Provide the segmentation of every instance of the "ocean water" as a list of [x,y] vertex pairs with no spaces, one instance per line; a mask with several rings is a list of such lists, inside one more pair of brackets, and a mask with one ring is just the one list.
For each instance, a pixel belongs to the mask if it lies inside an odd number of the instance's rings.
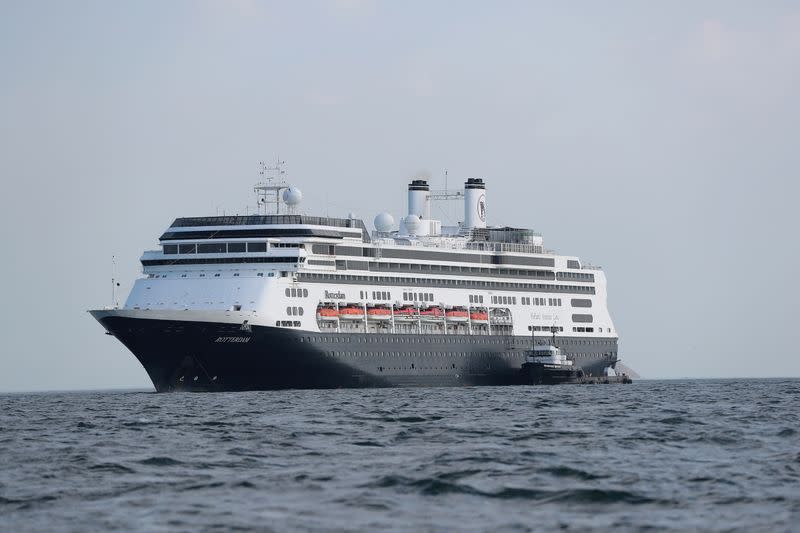
[[777,531],[800,531],[800,379],[639,381],[631,385],[573,385],[529,387],[397,389],[162,394],[126,391],[0,395],[0,522],[4,531],[101,530],[392,530],[638,530],[643,529]]

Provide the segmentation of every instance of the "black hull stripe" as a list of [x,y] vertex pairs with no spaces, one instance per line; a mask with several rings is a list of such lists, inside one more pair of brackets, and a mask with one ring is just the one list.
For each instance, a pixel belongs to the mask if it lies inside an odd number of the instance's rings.
[[[156,320],[109,316],[100,320],[141,362],[158,391],[187,390],[260,390],[269,389],[410,386],[508,385],[526,383],[520,367],[524,361],[524,350],[530,347],[530,337],[459,335],[400,335],[337,333],[318,333],[262,326],[243,327],[233,324]],[[580,345],[577,338],[564,337],[556,340],[568,355],[576,353],[575,364],[589,374],[599,375],[616,361],[616,338],[603,339],[605,344]]]

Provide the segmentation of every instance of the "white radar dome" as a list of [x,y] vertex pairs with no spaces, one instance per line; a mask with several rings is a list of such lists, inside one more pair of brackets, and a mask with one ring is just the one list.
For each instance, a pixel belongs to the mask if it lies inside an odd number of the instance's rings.
[[406,229],[409,234],[416,234],[419,229],[421,224],[421,220],[419,216],[412,214],[405,217],[404,222]]
[[301,202],[302,198],[302,194],[301,190],[295,187],[289,187],[283,191],[283,199],[286,204],[290,206],[296,206]]
[[392,231],[395,223],[394,219],[391,214],[384,212],[377,215],[374,220],[374,226],[378,232],[382,232],[384,233]]

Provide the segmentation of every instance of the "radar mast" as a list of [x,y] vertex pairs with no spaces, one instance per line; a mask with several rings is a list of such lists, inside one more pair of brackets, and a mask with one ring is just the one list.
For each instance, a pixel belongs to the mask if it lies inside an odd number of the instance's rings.
[[259,174],[261,181],[254,186],[254,191],[257,197],[257,213],[266,215],[269,214],[280,214],[281,208],[282,192],[290,187],[285,180],[286,173],[284,161],[277,158],[273,163],[267,163],[264,161],[259,161]]

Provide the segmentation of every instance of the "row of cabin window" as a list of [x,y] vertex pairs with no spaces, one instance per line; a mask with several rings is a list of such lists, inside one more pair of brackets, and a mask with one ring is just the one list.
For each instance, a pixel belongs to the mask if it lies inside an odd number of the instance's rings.
[[285,288],[285,297],[308,297],[308,290],[304,288],[303,289],[295,288]]
[[[406,337],[392,334],[380,337],[381,342],[396,344],[422,343],[435,344],[456,344],[460,343],[501,344],[506,345],[511,344],[524,346],[529,343],[531,339],[518,336],[511,338],[500,336],[484,336],[469,338],[464,336],[454,337],[441,336],[437,338],[423,338],[412,335]],[[366,344],[373,342],[367,335],[361,335],[354,337],[347,336],[319,337],[300,337],[299,342],[360,343]],[[561,339],[565,344],[574,345],[613,345],[615,341],[610,341],[606,339],[586,338],[582,339]],[[533,331],[552,332],[552,327],[556,327],[556,332],[563,332],[564,328],[560,326],[533,326]],[[300,322],[295,322],[295,325],[300,326]],[[528,331],[531,331],[531,326],[528,326]]]
[[291,307],[287,307],[287,315],[292,316],[303,316],[305,310],[301,307],[293,306],[289,306]]
[[216,253],[234,253],[257,252],[266,252],[267,248],[267,243],[263,242],[237,242],[235,243],[211,243],[173,244],[167,244],[163,245],[163,252],[165,255],[178,254]]
[[[524,338],[510,339],[506,336],[466,335],[441,335],[437,338],[429,337],[423,337],[416,334],[386,334],[380,337],[381,342],[404,344],[417,344],[421,343],[434,344],[473,344],[479,342],[483,344],[498,344],[507,345],[510,343],[523,345],[529,341]],[[370,336],[365,335],[361,335],[356,337],[351,337],[335,336],[327,338],[323,337],[301,337],[299,342],[319,342],[342,343],[368,343],[372,342]]]
[[594,281],[594,276],[593,274],[573,272],[560,272],[557,274],[559,278],[565,278],[574,279],[587,280]]
[[483,295],[469,295],[469,302],[472,303],[481,303],[481,305],[484,301]]
[[299,327],[301,326],[301,322],[299,321],[276,321],[276,326],[283,327]]
[[[596,328],[596,331],[602,333],[604,328],[600,327],[595,328],[593,327],[577,326],[573,326],[573,329],[572,327],[573,332],[594,332]],[[607,332],[611,333],[611,328],[607,328]]]
[[[495,357],[497,354],[493,352],[481,352],[477,353],[473,352],[426,352],[415,353],[399,352],[351,352],[327,351],[326,354],[331,357],[401,357],[406,358],[413,355],[418,355],[421,357],[428,357],[439,356],[443,358],[454,357]],[[597,357],[598,353],[573,353],[572,356],[577,357]],[[441,370],[446,368],[438,367],[419,367],[420,370]],[[383,372],[384,368],[388,370],[407,369],[405,368],[394,368],[379,366],[379,371]],[[615,356],[617,353],[612,351],[604,355]],[[412,362],[410,369],[417,369]],[[454,369],[457,366],[453,363],[450,368]]]
[[[166,274],[148,274],[148,278],[166,278],[169,276]],[[259,272],[255,275],[258,277],[264,277],[265,274],[263,272]],[[201,278],[206,277],[206,273],[201,273],[197,276]],[[274,277],[274,272],[269,272],[267,277]],[[220,277],[222,273],[215,273],[212,277]],[[240,273],[234,273],[232,277],[239,277]],[[181,274],[180,277],[185,278],[189,275],[187,274]]]
[[409,301],[413,301],[432,302],[434,301],[434,297],[433,293],[425,293],[407,292],[403,292],[403,299]]
[[[391,301],[391,293],[388,291],[372,291],[372,300],[378,300]],[[369,291],[360,291],[360,299],[365,299],[369,296]]]
[[[380,261],[376,262],[369,262],[369,270],[376,271],[421,272],[452,274],[475,274],[491,276],[497,275],[540,278],[544,280],[554,280],[556,275],[551,271],[510,268],[495,268],[459,265],[446,265],[422,263],[400,263]],[[355,262],[352,260],[336,259],[340,270],[350,268],[357,270],[366,270],[367,268],[350,267],[349,264]],[[354,261],[360,266],[364,261]]]
[[[181,278],[186,278],[190,275],[187,273],[185,273],[180,275]],[[236,272],[231,276],[235,277],[239,277],[240,275],[240,273]],[[199,277],[205,277],[205,274],[201,273],[200,275],[199,273]],[[218,273],[214,275],[216,276],[214,277],[220,277],[220,274]]]
[[[563,290],[569,292],[583,292],[594,294],[596,289],[592,286],[547,285],[534,283],[510,282],[500,282],[464,279],[411,278],[405,277],[372,276],[331,274],[301,271],[297,275],[299,280],[315,280],[336,283],[357,282],[361,283],[386,284],[392,283],[400,285],[432,285],[444,287],[461,287],[466,285],[488,289],[501,290],[505,289],[514,290],[526,290],[536,289],[548,291],[554,291]],[[415,293],[407,293],[410,295]]]
[[521,299],[523,305],[537,305],[542,306],[546,305],[551,306],[562,306],[562,300],[559,298],[549,298],[545,299],[544,297],[522,297]]

